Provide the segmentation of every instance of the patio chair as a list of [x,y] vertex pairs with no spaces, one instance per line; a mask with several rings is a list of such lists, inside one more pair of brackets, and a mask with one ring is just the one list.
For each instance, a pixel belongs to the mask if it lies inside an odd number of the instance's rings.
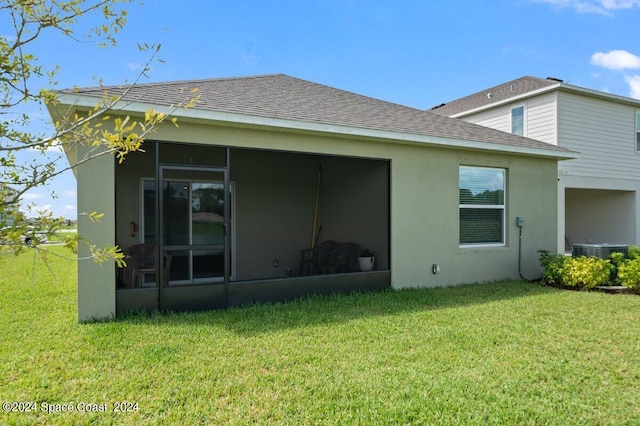
[[318,258],[317,270],[321,273],[341,273],[354,272],[359,270],[358,261],[358,257],[361,247],[355,243],[339,243],[328,255]]
[[318,273],[318,263],[324,263],[331,253],[338,245],[337,241],[327,240],[318,244],[313,248],[305,249],[301,250],[301,258],[300,275],[313,275]]
[[[130,248],[129,252],[130,254],[131,282],[134,287],[145,287],[145,276],[148,274],[156,274],[156,248],[155,244],[136,244]],[[169,279],[171,256],[165,252],[164,255],[164,286],[168,285]],[[155,282],[153,286],[157,285]]]

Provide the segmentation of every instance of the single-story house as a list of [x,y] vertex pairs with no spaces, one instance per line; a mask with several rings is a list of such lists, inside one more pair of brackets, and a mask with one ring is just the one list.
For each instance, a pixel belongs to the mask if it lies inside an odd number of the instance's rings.
[[[197,88],[200,98],[194,107],[174,110],[179,127],[163,122],[139,152],[130,153],[121,165],[111,156],[98,157],[77,166],[78,211],[105,213],[98,224],[79,216],[79,233],[98,247],[116,244],[131,256],[126,270],[82,260],[78,267],[78,320],[111,317],[129,310],[197,310],[235,306],[254,301],[280,301],[309,294],[448,285],[539,275],[537,249],[555,251],[557,230],[557,161],[577,158],[577,153],[558,146],[284,75],[261,76],[140,84],[126,91],[124,87],[79,88],[59,93],[59,104],[49,108],[54,120],[92,108],[106,95],[124,95],[110,116],[141,116],[149,107],[162,112],[183,101],[186,93]],[[375,251],[375,269],[362,273],[348,255],[343,267],[325,268],[308,264],[321,261],[321,252],[302,251],[330,241]],[[71,165],[85,157],[88,147],[80,146],[67,154]],[[140,247],[152,247],[151,264],[141,261]],[[325,259],[341,259],[335,249]]]

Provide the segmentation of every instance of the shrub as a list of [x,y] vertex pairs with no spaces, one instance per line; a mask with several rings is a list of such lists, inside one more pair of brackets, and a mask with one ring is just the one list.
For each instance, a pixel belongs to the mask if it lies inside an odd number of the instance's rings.
[[631,258],[623,261],[619,264],[617,272],[617,282],[626,287],[631,289],[636,292],[640,292],[640,258]]
[[568,257],[563,264],[562,275],[563,285],[571,287],[586,288],[592,288],[598,285],[606,284],[609,282],[612,269],[611,263],[607,260],[594,257],[580,256],[578,257]]
[[609,255],[609,260],[612,265],[610,277],[610,282],[617,282],[618,280],[617,276],[619,267],[622,263],[626,261],[625,254],[620,252],[614,252]]
[[628,250],[628,258],[631,259],[639,259],[640,257],[640,247],[636,245],[631,245]]
[[540,256],[540,263],[544,270],[542,280],[544,283],[552,285],[562,285],[562,272],[564,263],[568,257],[560,254],[554,255],[550,254],[550,252],[546,250],[539,250]]
[[594,257],[578,256],[580,257],[570,257],[562,255],[551,255],[547,250],[540,250],[540,263],[544,270],[542,280],[545,284],[557,285],[576,288],[592,288],[598,285],[608,283],[613,269],[612,264],[607,260]]

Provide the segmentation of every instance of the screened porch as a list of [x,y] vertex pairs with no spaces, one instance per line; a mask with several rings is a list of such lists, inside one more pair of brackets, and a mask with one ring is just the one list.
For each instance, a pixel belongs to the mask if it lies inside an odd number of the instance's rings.
[[[248,302],[282,301],[310,294],[376,290],[390,286],[389,248],[390,244],[390,164],[387,160],[354,158],[276,151],[171,143],[147,143],[144,151],[130,154],[124,162],[116,166],[116,241],[128,256],[128,267],[117,271],[116,304],[118,312],[133,310],[199,310],[241,305]],[[372,272],[361,272],[356,265],[330,273],[304,269],[303,251],[329,240],[353,245],[375,251],[375,266]],[[150,264],[141,262],[136,254],[142,244],[151,250]]]

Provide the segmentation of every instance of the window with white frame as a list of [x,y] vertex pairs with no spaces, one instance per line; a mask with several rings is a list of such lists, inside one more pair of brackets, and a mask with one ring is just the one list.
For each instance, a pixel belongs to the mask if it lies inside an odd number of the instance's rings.
[[498,168],[464,166],[460,166],[459,171],[459,242],[461,246],[472,245],[505,245],[505,204],[506,170]]
[[524,110],[524,106],[519,106],[511,109],[511,133],[517,135],[524,136],[524,116],[525,112]]
[[640,111],[636,111],[636,123],[635,127],[636,131],[635,133],[636,137],[636,151],[640,153]]

